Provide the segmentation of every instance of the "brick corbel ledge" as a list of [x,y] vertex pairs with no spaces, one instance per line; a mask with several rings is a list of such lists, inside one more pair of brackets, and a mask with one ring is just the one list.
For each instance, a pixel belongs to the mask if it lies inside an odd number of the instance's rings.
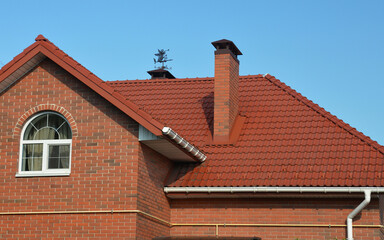
[[57,112],[64,116],[67,120],[69,123],[72,130],[72,135],[73,137],[77,137],[78,132],[77,125],[74,119],[70,113],[64,108],[60,106],[53,104],[40,104],[30,109],[23,114],[18,120],[15,126],[13,133],[13,137],[17,137],[20,136],[22,128],[26,120],[27,120],[33,115],[39,112],[46,111],[52,111]]

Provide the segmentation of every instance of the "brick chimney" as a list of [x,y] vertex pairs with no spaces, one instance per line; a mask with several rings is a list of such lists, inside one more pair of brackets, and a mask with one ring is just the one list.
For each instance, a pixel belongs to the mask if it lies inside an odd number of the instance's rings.
[[213,143],[229,143],[230,139],[231,131],[238,113],[239,103],[238,95],[239,69],[239,61],[236,56],[243,55],[233,42],[225,39],[217,41],[211,43],[216,48],[215,55],[215,65],[214,88],[214,122]]

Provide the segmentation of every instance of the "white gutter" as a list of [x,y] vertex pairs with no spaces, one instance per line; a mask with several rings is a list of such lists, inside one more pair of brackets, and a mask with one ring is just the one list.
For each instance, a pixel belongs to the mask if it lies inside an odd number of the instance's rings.
[[164,187],[164,192],[167,193],[229,193],[360,193],[364,192],[368,190],[373,193],[384,193],[384,187]]
[[169,127],[164,127],[162,130],[163,135],[167,136],[171,139],[181,147],[191,154],[197,159],[201,162],[203,162],[207,159],[206,155],[201,152],[201,151],[191,144],[186,140],[179,135]]
[[365,195],[365,198],[363,202],[362,202],[348,215],[347,220],[347,232],[348,240],[353,240],[353,229],[352,222],[354,217],[363,209],[370,203],[371,197],[371,190],[366,190],[364,191]]

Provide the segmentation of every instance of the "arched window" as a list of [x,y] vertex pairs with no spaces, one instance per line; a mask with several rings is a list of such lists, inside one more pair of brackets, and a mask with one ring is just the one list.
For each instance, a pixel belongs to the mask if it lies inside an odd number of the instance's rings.
[[19,172],[18,175],[23,176],[36,176],[47,175],[52,176],[65,175],[69,175],[70,171],[71,144],[72,142],[72,132],[68,121],[60,114],[53,112],[44,112],[39,114],[38,114],[28,121],[25,125],[22,132],[20,150]]

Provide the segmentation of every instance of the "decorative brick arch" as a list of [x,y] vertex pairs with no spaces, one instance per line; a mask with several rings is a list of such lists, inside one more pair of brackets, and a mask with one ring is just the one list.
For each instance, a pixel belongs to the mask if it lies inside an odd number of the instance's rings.
[[74,119],[70,113],[64,108],[56,105],[54,104],[41,104],[39,105],[34,107],[30,109],[21,116],[18,120],[14,129],[13,133],[13,137],[20,136],[23,126],[27,119],[28,119],[33,115],[39,112],[44,111],[54,111],[59,113],[65,117],[69,123],[72,130],[72,135],[73,137],[77,137],[78,132],[77,125]]

